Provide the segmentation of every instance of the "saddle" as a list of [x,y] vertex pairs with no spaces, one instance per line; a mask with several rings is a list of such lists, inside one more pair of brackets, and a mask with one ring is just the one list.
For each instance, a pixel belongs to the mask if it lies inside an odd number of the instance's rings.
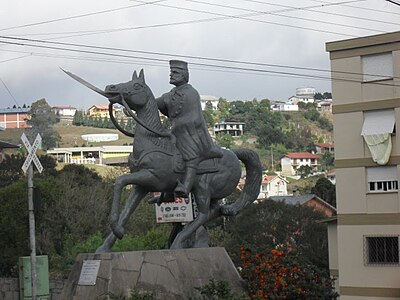
[[[174,151],[170,151],[163,149],[153,149],[142,153],[139,158],[135,158],[133,153],[130,154],[128,158],[128,164],[131,170],[131,172],[138,167],[142,158],[148,154],[156,151],[164,153],[171,157],[173,161],[174,168],[173,172],[180,174],[184,174],[186,165],[179,151],[176,148]],[[199,175],[207,173],[214,173],[219,171],[218,160],[221,158],[208,158],[210,159],[205,159],[200,162],[196,173]]]

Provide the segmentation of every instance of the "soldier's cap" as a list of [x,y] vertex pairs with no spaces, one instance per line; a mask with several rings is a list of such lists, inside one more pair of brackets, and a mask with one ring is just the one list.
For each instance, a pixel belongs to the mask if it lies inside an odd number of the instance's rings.
[[170,67],[171,68],[176,68],[186,70],[188,70],[188,63],[184,61],[178,60],[171,60],[169,61]]

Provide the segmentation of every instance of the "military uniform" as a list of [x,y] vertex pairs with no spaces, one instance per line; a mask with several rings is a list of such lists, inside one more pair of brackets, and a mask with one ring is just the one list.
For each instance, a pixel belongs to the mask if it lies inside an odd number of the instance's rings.
[[174,88],[169,92],[162,95],[157,101],[158,106],[161,112],[169,118],[172,127],[171,129],[176,138],[176,146],[180,151],[184,160],[186,161],[190,161],[196,158],[205,159],[205,158],[219,156],[215,152],[215,146],[208,132],[207,127],[202,112],[200,101],[200,97],[198,93],[190,84],[186,83],[186,84]]
[[197,168],[200,162],[207,158],[222,157],[222,151],[213,142],[208,132],[201,108],[200,97],[198,93],[188,82],[188,70],[186,61],[172,60],[170,62],[171,71],[170,76],[170,83],[176,86],[169,92],[164,94],[157,100],[157,104],[160,111],[170,119],[172,133],[176,138],[176,148],[180,151],[185,162],[185,173],[183,176],[183,181],[178,180],[174,192],[175,195],[179,197],[188,196],[195,181]]

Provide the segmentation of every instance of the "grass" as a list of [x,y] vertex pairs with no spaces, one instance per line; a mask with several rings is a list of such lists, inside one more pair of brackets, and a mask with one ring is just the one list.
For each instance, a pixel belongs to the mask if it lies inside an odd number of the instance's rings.
[[[60,134],[61,140],[58,145],[58,147],[90,146],[115,145],[128,145],[132,143],[133,139],[122,134],[116,129],[95,128],[93,127],[75,126],[70,124],[64,123],[57,123],[54,127],[56,131]],[[102,133],[107,133],[118,134],[119,138],[117,141],[112,141],[96,143],[89,143],[85,141],[81,138],[81,135],[88,134],[99,134]],[[19,144],[21,142],[20,138],[25,129],[8,129],[4,131],[0,131],[0,139],[12,142]]]
[[[55,130],[59,133],[61,137],[61,141],[59,143],[59,147],[89,146],[112,145],[128,145],[132,143],[133,139],[122,134],[116,129],[97,128],[93,127],[79,126],[75,126],[70,124],[62,123],[57,123],[55,126]],[[89,143],[85,141],[81,138],[81,135],[88,134],[104,134],[102,133],[113,134],[118,134],[119,138],[117,141],[112,141],[96,143]]]

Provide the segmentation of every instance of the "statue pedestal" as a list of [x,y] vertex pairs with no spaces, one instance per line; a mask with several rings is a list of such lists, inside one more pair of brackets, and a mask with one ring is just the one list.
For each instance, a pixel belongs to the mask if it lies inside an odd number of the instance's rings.
[[[199,248],[175,250],[165,250],[122,252],[95,254],[79,254],[61,294],[61,299],[72,300],[107,299],[109,294],[129,296],[131,289],[144,290],[154,293],[157,299],[186,299],[199,296],[199,292],[194,289],[208,284],[210,279],[222,280],[228,282],[233,291],[243,292],[243,282],[225,249],[219,248]],[[95,266],[94,271],[86,267],[82,268],[83,262],[88,260]],[[82,273],[87,272],[86,280],[82,280]]]

